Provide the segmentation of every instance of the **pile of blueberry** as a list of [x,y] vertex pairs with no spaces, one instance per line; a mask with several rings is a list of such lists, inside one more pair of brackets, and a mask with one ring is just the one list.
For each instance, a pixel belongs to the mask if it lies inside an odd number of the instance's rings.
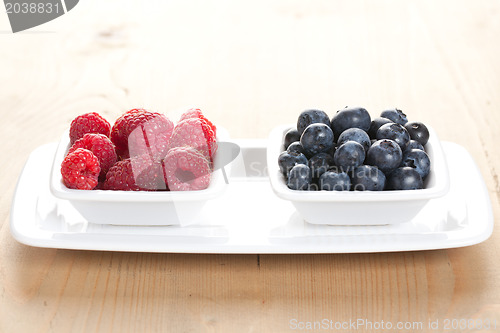
[[372,120],[367,110],[360,107],[347,107],[338,111],[331,120],[323,110],[305,110],[298,116],[297,127],[287,131],[283,139],[284,150],[279,156],[278,161],[280,169],[286,180],[288,188],[295,190],[325,190],[330,191],[367,190],[371,191],[392,190],[411,190],[424,188],[424,180],[429,174],[431,162],[424,148],[429,138],[429,131],[422,122],[409,122],[405,114],[400,109],[391,109],[383,111],[380,116]]

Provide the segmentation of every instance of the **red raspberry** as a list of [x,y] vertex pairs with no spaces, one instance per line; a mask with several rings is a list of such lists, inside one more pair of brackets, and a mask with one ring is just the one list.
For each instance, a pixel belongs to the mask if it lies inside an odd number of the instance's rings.
[[164,167],[166,182],[171,191],[177,191],[200,190],[206,189],[210,185],[211,170],[209,161],[197,150],[191,147],[177,147],[170,150],[164,160]]
[[[166,153],[165,148],[171,135],[174,125],[165,115],[148,111],[144,109],[133,109],[126,112],[117,119],[111,130],[110,138],[115,145],[118,156],[123,159],[130,157],[129,147],[132,146],[133,156],[141,155],[146,152],[155,157],[162,154]],[[132,136],[131,142],[129,142],[129,137],[136,128],[138,132]]]
[[216,139],[209,125],[204,121],[198,118],[188,118],[179,122],[175,127],[172,134],[169,145],[170,149],[177,147],[193,147],[202,153],[207,159],[212,160],[213,157],[217,148],[217,144]]
[[150,191],[157,190],[167,190],[164,179],[163,171],[161,163],[151,159],[149,155],[141,155],[119,161],[113,166],[110,169],[106,175],[106,179],[104,183],[103,188],[107,190],[114,190],[133,191],[146,190]]
[[64,159],[61,165],[61,171],[63,182],[65,186],[72,189],[91,190],[97,186],[98,182],[98,177],[100,173],[100,168],[98,159],[90,150],[79,148],[68,154]]
[[91,112],[79,116],[75,118],[72,122],[70,126],[70,143],[72,144],[82,137],[87,133],[99,133],[109,137],[110,133],[111,126],[108,121],[95,112]]
[[215,139],[216,135],[216,126],[205,117],[200,109],[197,109],[193,108],[186,111],[186,112],[181,115],[179,122],[185,119],[194,118],[198,118],[206,122],[210,127],[213,133],[212,134]]
[[165,157],[168,151],[168,145],[174,126],[174,125],[165,115],[160,115],[149,120],[137,127],[129,134],[128,141],[129,156],[137,156],[145,154],[150,155],[153,160],[160,161]]
[[97,134],[87,133],[80,139],[75,142],[69,149],[68,154],[74,151],[79,148],[83,148],[89,150],[98,158],[100,165],[101,170],[100,177],[105,177],[105,175],[108,171],[110,167],[116,163],[117,157],[114,146],[110,139],[106,136],[102,134]]

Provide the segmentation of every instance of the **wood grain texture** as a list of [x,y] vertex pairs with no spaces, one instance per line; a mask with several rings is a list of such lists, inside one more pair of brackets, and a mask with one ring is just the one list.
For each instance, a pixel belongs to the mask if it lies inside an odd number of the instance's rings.
[[0,106],[0,172],[0,322],[0,332],[282,332],[291,330],[291,321],[350,320],[424,322],[423,332],[436,332],[427,327],[428,322],[447,318],[495,320],[500,330],[500,235],[497,227],[490,239],[479,245],[451,250],[397,253],[340,255],[189,255],[57,250],[34,248],[18,244],[10,234],[8,225],[10,204],[17,178],[30,152],[42,143],[56,141],[76,115],[97,110],[111,121],[131,107],[144,106],[176,117],[188,106],[200,106],[215,123],[228,129],[232,137],[264,138],[276,124],[295,121],[297,114],[305,108],[320,107],[331,115],[346,105],[363,105],[374,115],[385,107],[400,106],[412,117],[432,125],[442,138],[465,146],[475,159],[487,183],[495,216],[500,216],[500,156],[497,151],[500,140],[500,46],[500,3],[496,1],[318,1],[194,1],[84,0],[67,15],[25,33],[11,34],[6,15],[0,15]]

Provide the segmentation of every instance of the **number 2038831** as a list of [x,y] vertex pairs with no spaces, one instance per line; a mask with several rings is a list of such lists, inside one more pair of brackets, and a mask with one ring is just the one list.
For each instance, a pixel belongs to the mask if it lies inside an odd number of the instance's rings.
[[59,13],[63,10],[59,3],[46,3],[42,2],[36,3],[34,2],[30,3],[26,2],[22,3],[12,3],[6,2],[5,5],[7,14],[46,14]]

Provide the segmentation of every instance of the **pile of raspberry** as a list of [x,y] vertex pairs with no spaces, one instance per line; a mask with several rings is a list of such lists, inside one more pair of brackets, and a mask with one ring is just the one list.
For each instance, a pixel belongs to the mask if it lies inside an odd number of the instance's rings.
[[75,118],[70,125],[70,148],[61,165],[62,180],[65,186],[72,189],[89,190],[97,189],[104,190],[143,191],[179,191],[202,190],[209,186],[211,173],[213,169],[213,159],[217,149],[216,128],[204,115],[200,109],[191,109],[182,114],[176,125],[163,114],[141,109],[133,109],[126,112],[117,119],[113,126],[104,118],[95,112],[86,113]]

